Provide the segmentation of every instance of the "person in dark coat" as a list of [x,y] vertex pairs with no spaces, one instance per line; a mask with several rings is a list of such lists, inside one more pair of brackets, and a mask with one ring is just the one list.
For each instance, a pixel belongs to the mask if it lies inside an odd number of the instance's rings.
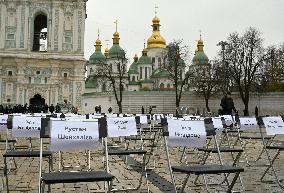
[[53,113],[55,109],[52,103],[51,106],[49,108],[50,113],[53,114]]
[[142,112],[140,113],[145,114],[145,110],[143,106],[142,106],[141,110]]
[[61,108],[59,104],[57,102],[57,105],[55,107],[55,111],[56,113],[60,113],[61,112]]
[[231,92],[227,92],[223,98],[222,97],[220,106],[222,107],[222,114],[225,115],[232,115],[232,111],[235,111],[233,112],[237,113],[237,111],[234,105],[234,104],[233,100],[231,96]]
[[108,112],[111,113],[112,113],[112,107],[109,107]]

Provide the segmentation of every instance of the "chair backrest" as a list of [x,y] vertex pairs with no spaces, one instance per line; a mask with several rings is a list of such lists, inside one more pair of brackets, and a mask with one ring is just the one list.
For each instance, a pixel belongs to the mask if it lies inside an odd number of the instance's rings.
[[12,136],[15,137],[31,137],[40,138],[41,120],[41,118],[45,116],[45,115],[38,116],[26,115],[9,115],[8,119],[9,125],[7,122],[7,127],[8,129],[12,129]]
[[255,117],[243,117],[235,116],[235,121],[239,126],[241,130],[246,130],[253,129],[257,128],[258,124],[257,125],[257,121]]
[[119,137],[126,136],[137,135],[137,120],[139,119],[140,122],[140,117],[107,117],[107,127],[108,137]]
[[8,115],[7,114],[4,114],[0,115],[0,132],[6,129],[7,129],[7,123]]
[[267,135],[271,135],[284,134],[284,118],[280,116],[275,116],[271,117],[265,117],[259,118],[259,124],[261,125],[263,123],[265,127]]
[[72,120],[72,119],[67,120],[61,119],[45,118],[42,122],[43,128],[42,126],[40,138],[50,138],[50,150],[53,151],[77,150],[88,150],[95,149],[96,145],[99,141],[99,137],[106,137],[103,133],[99,128],[98,120],[86,120],[88,119],[82,120],[76,119]]
[[206,139],[206,131],[205,127],[204,120],[188,120],[172,119],[162,118],[161,123],[163,127],[164,131],[164,136],[167,136],[168,145],[171,146],[175,146],[194,147],[203,147],[205,143]]

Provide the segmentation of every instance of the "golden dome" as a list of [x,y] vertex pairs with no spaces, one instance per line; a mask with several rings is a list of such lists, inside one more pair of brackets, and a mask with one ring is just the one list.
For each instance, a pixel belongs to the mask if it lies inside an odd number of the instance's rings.
[[113,35],[113,43],[115,44],[119,44],[120,36],[119,38],[119,33],[116,31]]
[[96,50],[101,50],[101,46],[102,46],[101,42],[98,38],[96,41],[95,48],[96,46]]
[[105,49],[104,55],[107,56],[108,56],[109,52],[109,50],[110,49],[106,48]]
[[152,21],[154,25],[155,24],[159,24],[160,23],[160,19],[156,16],[155,16]]
[[200,39],[199,41],[198,39],[197,47],[197,51],[203,51],[204,44],[202,39]]
[[160,24],[160,19],[156,16],[155,16],[152,21],[153,23],[152,28],[153,26],[153,31],[151,36],[147,41],[147,49],[152,48],[165,48],[166,46],[166,40],[161,36],[160,31],[160,26],[159,22]]

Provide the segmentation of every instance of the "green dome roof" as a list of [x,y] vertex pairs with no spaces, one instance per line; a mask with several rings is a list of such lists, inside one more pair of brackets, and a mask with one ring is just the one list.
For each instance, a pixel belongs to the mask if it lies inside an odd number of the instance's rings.
[[137,63],[138,65],[141,64],[152,64],[151,58],[147,56],[147,50],[144,48],[143,52],[142,50],[142,55],[139,59]]
[[112,44],[114,45],[110,48],[109,53],[109,57],[112,58],[124,58],[125,56],[125,51],[121,48],[119,44]]
[[205,64],[207,64],[209,61],[208,57],[206,55],[203,50],[202,51],[198,51],[195,53],[195,57],[194,55],[192,62],[193,60],[193,64],[202,64],[200,65]]
[[139,74],[138,69],[137,62],[134,61],[130,66],[129,71],[128,69],[128,74]]
[[97,64],[101,62],[104,62],[106,58],[102,53],[100,50],[97,50],[90,56],[89,61],[91,64]]
[[154,71],[152,77],[169,77],[170,75],[171,74],[167,71],[162,69],[158,69]]

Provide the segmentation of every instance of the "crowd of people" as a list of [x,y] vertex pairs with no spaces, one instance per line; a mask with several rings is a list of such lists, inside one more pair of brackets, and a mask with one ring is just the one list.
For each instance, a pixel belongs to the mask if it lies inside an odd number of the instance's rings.
[[[52,103],[50,106],[46,104],[44,105],[28,105],[27,103],[24,105],[18,104],[11,106],[13,105],[0,105],[0,113],[4,114],[21,113],[25,114],[28,113],[61,113],[62,111],[61,105],[58,103],[54,106]],[[67,112],[78,113],[78,107],[71,107],[69,110],[67,107]]]

